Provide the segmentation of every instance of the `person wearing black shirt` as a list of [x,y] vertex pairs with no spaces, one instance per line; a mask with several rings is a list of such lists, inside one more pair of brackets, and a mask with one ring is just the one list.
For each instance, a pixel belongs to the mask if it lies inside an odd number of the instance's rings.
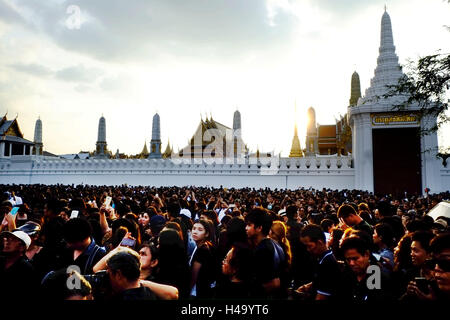
[[253,257],[252,255],[252,251],[246,242],[235,242],[226,255],[222,263],[222,273],[227,277],[227,281],[224,281],[218,284],[216,292],[216,298],[221,299],[242,299],[246,300],[251,298],[251,286],[250,282],[251,278],[251,269]]
[[318,225],[311,224],[306,226],[302,231],[300,237],[301,241],[306,247],[309,253],[316,259],[316,263],[314,271],[313,281],[297,289],[297,292],[305,296],[305,297],[309,296],[316,300],[323,300],[334,299],[338,297],[341,278],[340,274],[341,270],[338,263],[331,250],[328,250],[326,243],[326,238],[322,228]]
[[282,288],[280,278],[287,262],[283,251],[279,244],[268,237],[272,222],[271,218],[268,214],[265,209],[257,208],[247,214],[245,218],[246,222],[246,230],[248,238],[254,249],[254,261],[253,265],[254,275],[254,288],[256,296],[261,295],[261,298],[276,298],[283,295],[283,290],[288,288]]
[[394,301],[393,289],[390,278],[381,270],[381,265],[376,262],[369,246],[366,241],[356,236],[351,236],[343,241],[341,247],[346,263],[346,268],[344,272],[345,284],[343,298],[355,302]]
[[196,242],[196,246],[190,260],[191,272],[191,295],[201,299],[210,298],[213,293],[213,289],[215,285],[216,268],[215,249],[211,241],[211,231],[214,225],[205,220],[199,220],[194,223],[192,230],[192,239]]
[[26,257],[25,253],[31,242],[30,237],[22,231],[17,230],[12,232],[7,231],[1,233],[1,238],[3,242],[3,249],[0,253],[0,297],[5,298],[8,300],[18,298],[25,299],[35,297],[37,286],[38,288],[38,280],[36,275],[34,269]]
[[344,204],[339,207],[337,214],[339,219],[342,219],[344,223],[353,229],[367,232],[370,236],[373,236],[373,227],[370,225],[359,216],[356,211],[351,205],[347,204]]
[[93,268],[98,261],[106,255],[106,250],[96,244],[94,239],[91,237],[92,231],[89,222],[81,218],[75,218],[68,221],[64,226],[63,230],[64,234],[64,238],[67,244],[67,248],[61,256],[59,268],[67,267],[73,265],[78,266],[81,274],[93,274]]
[[139,277],[140,277],[140,256],[135,252],[130,250],[126,251],[117,252],[108,259],[107,264],[107,270],[109,277],[111,287],[114,294],[111,300],[118,301],[141,300],[156,300],[155,294],[147,287],[141,285]]

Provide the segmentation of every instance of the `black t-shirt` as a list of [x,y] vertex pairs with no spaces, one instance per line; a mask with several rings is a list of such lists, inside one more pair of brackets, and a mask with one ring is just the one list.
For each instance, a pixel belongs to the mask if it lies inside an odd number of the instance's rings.
[[[277,278],[282,278],[284,274],[286,263],[286,258],[281,247],[270,238],[265,238],[256,247],[254,255],[254,263],[253,268],[254,272],[254,288],[255,294],[264,295],[264,290],[262,290],[263,284]],[[273,294],[275,295],[279,295],[279,291]]]
[[94,270],[92,270],[96,263],[102,259],[106,254],[106,250],[102,247],[100,247],[96,244],[94,239],[91,239],[91,243],[77,259],[73,260],[73,250],[67,249],[61,256],[59,264],[59,268],[64,268],[72,265],[76,265],[80,268],[81,274],[92,274]]
[[6,270],[5,268],[6,258],[2,256],[0,258],[0,298],[8,300],[15,299],[13,300],[21,299],[36,298],[37,289],[39,285],[39,281],[34,269],[26,257],[22,257]]
[[343,294],[343,298],[351,299],[350,301],[359,303],[362,302],[384,302],[394,301],[396,297],[393,293],[392,283],[390,278],[383,272],[380,273],[380,288],[378,289],[374,288],[370,289],[367,283],[369,278],[373,274],[368,274],[360,281],[358,281],[356,276],[347,266],[344,272],[345,280],[345,294]]
[[141,287],[125,290],[120,293],[112,298],[112,301],[136,301],[153,300],[157,300],[157,299],[154,293],[148,288],[143,286],[139,286]]
[[228,299],[247,300],[252,298],[251,287],[249,283],[243,282],[232,282],[228,280],[223,282],[217,286],[216,295],[216,299]]
[[292,255],[291,274],[292,279],[294,282],[294,287],[297,288],[302,285],[311,282],[313,278],[314,270],[316,263],[313,258],[311,254],[307,251],[306,247],[298,238],[290,242]]
[[362,220],[360,223],[352,227],[355,230],[365,231],[366,232],[371,236],[373,235],[373,227],[366,222],[367,221]]
[[279,277],[279,274],[278,274],[274,264],[274,247],[271,239],[267,238],[261,241],[256,247],[254,256],[255,260],[255,279],[257,283],[261,285]]
[[216,270],[216,260],[214,254],[214,247],[209,243],[204,243],[196,250],[192,259],[192,263],[197,262],[201,264],[201,267],[198,276],[196,284],[196,298],[211,298],[211,294],[212,290],[211,285],[215,280]]
[[330,299],[335,298],[339,295],[339,289],[341,282],[341,269],[336,259],[331,251],[326,251],[320,258],[316,267],[316,271],[313,278],[313,287],[318,295],[319,294],[329,297]]

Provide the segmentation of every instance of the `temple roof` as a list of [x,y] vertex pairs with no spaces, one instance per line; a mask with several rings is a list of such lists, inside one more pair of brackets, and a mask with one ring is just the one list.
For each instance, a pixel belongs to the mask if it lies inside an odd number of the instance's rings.
[[232,129],[212,119],[212,116],[211,119],[207,119],[205,120],[201,119],[201,121],[198,126],[193,136],[190,141],[195,140],[195,137],[200,138],[203,143],[204,141],[203,139],[205,131],[213,129],[219,130],[220,134],[224,136],[226,136],[226,134],[227,130],[231,130]]
[[6,115],[0,120],[0,135],[3,136],[7,135],[10,136],[14,136],[18,137],[23,138],[23,134],[20,129],[18,125],[17,119],[11,120],[7,120]]
[[32,145],[34,145],[34,142],[30,141],[20,137],[7,135],[2,135],[4,136],[0,136],[0,140],[3,141],[13,142],[18,143]]
[[0,135],[4,135],[6,132],[11,126],[14,120],[6,120],[8,121],[4,121],[0,127]]
[[320,125],[318,128],[318,134],[319,138],[335,138],[336,136],[336,125]]

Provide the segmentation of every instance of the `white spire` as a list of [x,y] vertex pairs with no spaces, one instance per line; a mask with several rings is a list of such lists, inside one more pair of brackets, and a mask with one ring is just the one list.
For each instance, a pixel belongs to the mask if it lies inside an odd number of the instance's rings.
[[308,135],[314,134],[316,131],[317,130],[316,125],[316,119],[315,110],[313,107],[309,107],[307,111],[308,122],[307,127],[307,131]]
[[102,114],[102,116],[99,121],[98,130],[98,138],[97,142],[106,142],[106,123],[105,119]]
[[241,130],[241,115],[239,111],[237,109],[234,113],[233,122],[233,130]]
[[[366,89],[365,95],[361,101],[361,103],[366,102],[376,102],[378,98],[387,93],[390,90],[385,86],[392,85],[396,85],[398,81],[403,75],[401,68],[398,61],[398,57],[395,52],[391,21],[389,14],[385,11],[382,17],[381,24],[379,55],[377,61],[377,66],[375,70],[375,74],[370,83],[370,87]],[[381,103],[390,103],[385,100]]]
[[152,140],[160,140],[160,117],[158,113],[156,113],[153,118],[152,129]]
[[35,124],[34,141],[35,143],[39,143],[42,144],[42,122],[39,117]]
[[150,151],[149,158],[160,158],[162,157],[161,152],[161,145],[160,124],[160,117],[158,113],[157,113],[153,116],[152,129],[152,138],[150,144]]

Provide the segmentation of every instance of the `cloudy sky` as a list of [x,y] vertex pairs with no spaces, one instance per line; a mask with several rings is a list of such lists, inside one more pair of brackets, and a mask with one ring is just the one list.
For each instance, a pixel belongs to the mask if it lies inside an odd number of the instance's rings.
[[[228,126],[232,126],[233,112],[237,109],[241,112],[243,138],[252,150],[276,151],[288,156],[294,129],[294,121],[298,123],[301,143],[304,147],[306,108],[314,106],[319,124],[330,124],[346,113],[350,92],[350,77],[356,69],[360,76],[363,95],[373,75],[379,46],[381,18],[385,3],[392,20],[394,40],[401,65],[406,65],[407,60],[434,53],[439,49],[450,52],[450,33],[443,25],[450,25],[450,4],[442,0],[127,0],[0,0],[0,115],[8,114],[8,119],[17,116],[25,138],[33,140],[35,120],[40,116],[43,123],[44,149],[59,154],[93,150],[97,139],[98,120],[103,113],[106,119],[108,148],[133,155],[141,151],[145,141],[151,140],[151,120],[155,111],[160,114],[163,149],[169,138],[175,149],[184,147],[198,125],[201,116],[207,115]],[[441,132],[440,144],[450,146],[450,137],[445,141]],[[296,100],[297,114],[293,109]]]

